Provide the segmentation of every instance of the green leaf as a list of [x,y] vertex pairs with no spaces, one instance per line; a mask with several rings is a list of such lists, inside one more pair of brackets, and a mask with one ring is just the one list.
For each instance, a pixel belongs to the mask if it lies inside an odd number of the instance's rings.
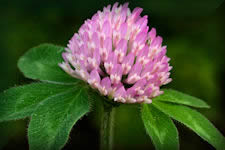
[[162,95],[158,96],[155,98],[153,99],[155,100],[169,102],[180,104],[186,105],[199,108],[210,108],[210,106],[200,99],[183,93],[175,90],[169,89],[163,89],[164,93]]
[[221,133],[215,128],[213,124],[210,123],[205,117],[195,110],[192,109],[186,106],[180,105],[176,105],[174,104],[157,101],[153,101],[153,105],[163,112],[171,117],[176,120],[182,123],[191,129],[196,133],[203,139],[212,145],[217,149],[220,150],[224,150],[225,146],[225,139]]
[[57,46],[50,44],[42,44],[42,45],[35,47],[31,49],[20,58],[18,62],[18,66],[21,72],[23,72],[26,77],[31,79],[44,81],[54,83],[69,84],[73,84],[76,80],[76,79],[70,76],[61,69],[58,65],[59,63],[63,62],[62,55],[61,55],[64,50],[64,48],[59,46]]
[[178,150],[179,148],[179,141],[178,132],[175,125],[169,117],[160,111],[152,105],[147,104],[143,104],[142,110],[141,113],[143,122],[146,130],[148,134],[151,138],[153,142],[153,143],[157,150]]
[[72,87],[72,85],[68,86],[45,83],[35,83],[27,85],[15,87],[7,90],[0,94],[0,122],[3,121],[18,119],[24,118],[30,116],[33,112],[39,103],[46,99],[47,98],[57,95],[64,92],[69,89],[74,88],[74,84]]
[[71,91],[66,92],[68,93],[63,93],[54,97],[51,97],[43,102],[37,109],[33,114],[28,130],[29,145],[31,150],[58,150],[62,148],[66,143],[69,137],[69,133],[73,126],[77,121],[79,119],[89,111],[90,107],[88,100],[87,89],[78,87]]

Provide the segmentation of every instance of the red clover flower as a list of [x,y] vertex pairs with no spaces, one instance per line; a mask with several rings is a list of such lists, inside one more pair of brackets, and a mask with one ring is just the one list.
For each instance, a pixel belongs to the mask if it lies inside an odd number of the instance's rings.
[[165,55],[167,50],[166,46],[162,46],[162,37],[156,35],[156,29],[152,28],[149,32],[148,20],[148,16],[141,17],[142,8],[135,8],[132,12],[128,7],[128,3],[119,6],[116,2],[111,9],[110,4],[102,10],[104,11],[99,11],[90,19],[86,20],[77,33],[75,33],[66,48],[66,52],[61,55],[65,61],[59,65],[63,69],[70,75],[76,78],[82,79],[90,84],[92,88],[97,89],[102,95],[107,96],[115,101],[125,103],[152,103],[152,98],[164,93],[160,90],[160,86],[169,83],[171,80],[169,71],[173,68],[168,63],[170,59]]

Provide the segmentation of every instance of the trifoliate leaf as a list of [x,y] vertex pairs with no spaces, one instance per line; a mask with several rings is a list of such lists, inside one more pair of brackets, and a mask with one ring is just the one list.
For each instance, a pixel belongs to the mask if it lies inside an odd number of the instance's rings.
[[217,149],[220,150],[224,150],[225,146],[225,139],[221,133],[215,128],[213,124],[208,121],[205,117],[195,110],[192,109],[186,106],[173,104],[169,103],[162,102],[158,101],[153,101],[153,105],[158,108],[158,109],[171,117],[176,120],[182,123],[191,129],[203,139],[205,140]]
[[163,89],[164,93],[159,96],[158,95],[155,99],[154,97],[154,101],[157,100],[162,101],[175,103],[180,104],[186,105],[194,107],[203,108],[209,108],[210,106],[202,100],[198,98],[191,96],[175,90],[169,89]]
[[165,114],[160,111],[151,104],[143,104],[141,112],[142,119],[146,130],[148,135],[150,136],[156,149],[159,150],[178,150],[179,148],[179,143],[178,132],[175,125],[174,124],[170,118]]
[[74,90],[63,93],[54,97],[51,97],[43,102],[37,109],[33,114],[28,130],[28,135],[30,150],[58,150],[62,148],[66,143],[69,137],[69,134],[73,126],[77,121],[79,119],[88,112],[90,108],[87,93],[87,89],[78,87],[77,86]]
[[24,118],[30,116],[33,112],[39,103],[50,97],[55,97],[55,96],[64,92],[69,89],[74,88],[75,85],[69,86],[68,84],[67,86],[63,85],[57,85],[46,83],[35,83],[27,85],[15,87],[7,90],[0,94],[0,122],[3,121],[18,119]]
[[76,80],[77,79],[73,78],[64,72],[64,71],[57,65],[63,61],[61,53],[64,51],[64,47],[57,46],[50,44],[42,44],[42,45],[35,47],[31,49],[20,58],[18,62],[18,66],[21,72],[23,72],[26,77],[31,79],[44,81],[53,83],[70,84],[75,82]]

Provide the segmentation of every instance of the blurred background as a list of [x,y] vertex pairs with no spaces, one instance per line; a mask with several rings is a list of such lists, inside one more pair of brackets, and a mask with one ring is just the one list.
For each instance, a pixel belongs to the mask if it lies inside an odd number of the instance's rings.
[[[171,58],[171,63],[173,67],[172,74],[173,82],[165,87],[172,88],[182,91],[205,100],[212,107],[209,110],[199,109],[225,136],[225,121],[224,117],[225,109],[225,96],[224,92],[225,88],[225,31],[225,5],[223,0],[162,0],[158,1],[154,0],[131,0],[129,7],[132,9],[138,6],[144,8],[142,15],[149,15],[149,27],[156,27],[158,34],[164,38],[163,44],[168,46],[168,51],[167,55]],[[95,1],[93,0],[54,1],[46,0],[31,1],[33,0],[0,0],[0,92],[12,86],[26,84],[32,81],[24,78],[17,68],[17,61],[20,56],[30,48],[43,43],[52,43],[64,46],[68,43],[68,41],[78,29],[85,19],[89,18],[98,10],[109,4],[113,4],[116,1],[102,0]],[[138,107],[130,107],[122,106],[117,109],[116,115],[115,128],[115,150],[154,149],[150,139],[146,134],[142,124]],[[97,110],[97,113],[91,113],[78,122],[71,132],[70,139],[64,149],[66,150],[90,148],[95,149],[99,149],[99,114]],[[27,130],[29,119],[0,123],[0,149],[6,150],[21,149],[28,150]],[[181,150],[197,150],[201,149],[208,150],[214,149],[189,129],[176,122],[179,131]],[[121,4],[126,1],[120,1]]]

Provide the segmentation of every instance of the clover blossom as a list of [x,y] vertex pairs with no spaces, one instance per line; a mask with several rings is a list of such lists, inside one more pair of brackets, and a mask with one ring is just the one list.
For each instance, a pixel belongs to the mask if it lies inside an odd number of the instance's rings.
[[148,16],[141,17],[142,8],[135,8],[132,12],[128,7],[128,3],[119,6],[116,2],[111,9],[110,4],[102,10],[104,11],[99,11],[90,19],[86,20],[77,33],[75,33],[67,46],[66,51],[62,55],[64,62],[58,65],[71,76],[88,82],[92,88],[97,89],[102,95],[107,96],[115,101],[125,103],[152,103],[152,98],[164,93],[160,90],[160,86],[169,83],[171,80],[169,71],[173,68],[168,63],[170,59],[165,55],[167,50],[166,46],[162,46],[162,37],[156,35],[156,29],[152,28],[149,32],[148,20]]

